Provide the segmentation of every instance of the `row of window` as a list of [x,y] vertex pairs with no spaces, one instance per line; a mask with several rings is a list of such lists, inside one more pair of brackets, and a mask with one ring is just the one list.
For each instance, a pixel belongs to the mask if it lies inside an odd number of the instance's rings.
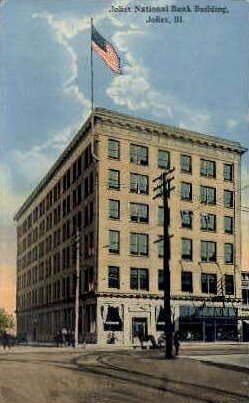
[[[85,228],[93,222],[94,216],[94,205],[92,201],[85,206],[83,212],[84,216],[82,219],[82,212],[80,211],[73,216],[72,223],[72,227],[70,230],[70,221],[68,220],[62,224],[62,228],[57,228],[53,233],[53,247],[58,246],[61,242],[61,238],[63,242],[69,238],[76,233],[76,229],[81,230],[83,226]],[[18,255],[26,251],[32,244],[37,242],[41,238],[45,235],[45,232],[51,229],[53,223],[52,218],[52,214],[47,216],[47,220],[42,220],[38,226],[28,233],[28,235],[18,242]],[[50,252],[52,247],[52,239],[52,235],[49,235],[45,240],[40,242],[41,244],[49,242],[50,245],[50,246],[46,247],[46,252]],[[54,224],[58,224],[61,219],[60,208],[59,210],[60,205],[53,211],[55,212],[56,222],[54,219]],[[50,241],[47,239],[51,239]]]
[[[54,187],[33,211],[23,223],[22,225],[18,227],[18,235],[19,237],[27,232],[38,219],[42,217],[53,205],[60,198],[61,194],[67,190],[82,174],[83,169],[87,169],[92,163],[92,158],[90,144],[85,150],[83,154],[77,158],[73,164],[66,172],[63,176],[61,180],[58,181]],[[85,178],[84,185],[84,197],[87,197],[93,187],[93,173],[90,173],[89,177]],[[78,202],[81,197],[81,189],[77,188],[74,192],[78,194],[73,194],[73,204]]]
[[[67,190],[82,174],[82,166],[85,170],[92,164],[92,156],[90,146],[90,144],[85,150],[83,155],[79,156],[74,162],[72,166],[68,169],[61,179],[33,211],[18,229],[18,236],[21,236],[22,233],[26,233],[33,223],[37,222],[38,218],[43,216],[46,211],[48,211],[59,198],[61,194]],[[134,144],[130,144],[130,162],[143,165],[148,165],[148,147]],[[216,163],[217,162],[205,159],[200,159],[200,175],[210,178],[216,178]],[[118,140],[108,139],[108,157],[116,159],[120,159],[120,144]],[[168,169],[170,166],[170,151],[158,149],[158,168]],[[189,155],[182,154],[180,158],[180,168],[182,173],[192,173],[192,157]],[[233,164],[224,163],[223,166],[223,179],[227,181],[232,181],[234,175],[233,168]]]
[[[60,251],[55,252],[52,246],[52,236],[49,236],[46,240],[46,242],[43,241],[36,246],[21,258],[19,258],[17,262],[17,266],[18,270],[23,269],[34,263],[39,259],[42,259],[45,255],[45,253],[49,253],[53,251],[53,262],[54,274],[62,268],[65,269],[75,267],[75,242],[71,245],[72,252],[70,252],[70,247],[68,246],[62,249],[62,263],[60,257]],[[94,253],[94,235],[92,231],[84,235],[83,250],[83,255],[85,259],[91,257]],[[61,233],[59,228],[54,234],[53,240],[54,244],[53,243],[54,248],[60,244],[60,237]],[[70,238],[69,229],[69,220],[65,225],[65,237],[63,241]],[[50,255],[46,260],[46,266],[50,264],[51,256]],[[43,270],[44,264],[43,261],[38,264],[42,268],[39,270]],[[51,264],[50,266],[50,276],[51,274]],[[47,266],[46,269],[47,272]]]
[[[144,194],[149,195],[149,179],[148,175],[139,174],[135,173],[130,173],[130,192],[135,193]],[[201,203],[212,205],[216,205],[216,188],[213,187],[200,185],[200,193],[199,195]],[[120,170],[108,169],[108,188],[115,190],[120,190]],[[180,182],[180,194],[181,200],[188,201],[192,201],[193,197],[192,190],[192,184],[187,182]],[[233,191],[229,190],[223,190],[223,203],[224,207],[233,207],[234,199]]]
[[[130,144],[130,162],[136,164],[145,165],[149,165],[149,152],[148,147],[135,144]],[[202,158],[200,161],[200,175],[205,177],[212,178],[216,178],[216,162]],[[157,165],[159,168],[168,169],[170,168],[170,155],[169,151],[159,149],[157,153]],[[118,140],[108,139],[108,157],[114,159],[120,159],[120,144]],[[192,158],[190,155],[182,154],[180,157],[180,168],[182,173],[192,173]],[[233,164],[224,163],[223,166],[223,179],[227,181],[233,181]]]
[[[42,286],[37,289],[23,293],[17,297],[17,304],[19,309],[23,309],[46,304],[46,305],[59,300],[68,300],[72,298],[75,294],[75,278],[71,275],[72,276],[67,276],[62,279]],[[80,294],[91,290],[93,285],[94,277],[93,267],[89,267],[80,273]],[[19,290],[21,289],[19,286]]]
[[[217,275],[208,273],[201,273],[201,292],[208,294],[217,294],[218,290],[221,294],[225,291],[225,295],[234,295],[234,280],[233,275],[226,274],[225,277],[220,280],[219,284],[217,284]],[[130,270],[130,288],[136,290],[144,290],[149,291],[149,270],[146,268],[136,268],[132,267]],[[108,287],[111,288],[120,289],[120,268],[117,266],[108,266]],[[193,277],[192,272],[186,271],[181,271],[181,291],[186,292],[193,293]],[[164,290],[164,285],[163,270],[158,270],[158,290]]]
[[[143,223],[149,223],[149,205],[141,203],[130,202],[130,219],[132,222]],[[202,213],[200,216],[200,229],[204,231],[216,231],[216,214]],[[109,199],[108,217],[111,219],[120,220],[120,201],[113,199]],[[181,223],[182,228],[187,228],[192,229],[193,225],[193,212],[184,210],[185,211],[180,211]],[[233,217],[228,216],[224,216],[224,232],[229,234],[233,234]],[[163,206],[158,206],[157,224],[162,226],[164,221],[164,211]]]
[[[142,233],[130,233],[130,254],[138,256],[149,256],[149,235]],[[200,260],[203,262],[217,262],[217,242],[200,240]],[[181,240],[181,260],[193,261],[193,239],[183,238]],[[108,247],[109,253],[120,254],[120,232],[116,230],[109,230],[109,240]],[[233,243],[223,243],[224,256],[223,254],[224,263],[229,264],[233,263],[234,256],[233,255]],[[163,257],[164,253],[164,245],[163,238],[160,234],[158,241],[158,257]]]
[[[33,290],[18,296],[18,308],[29,308],[32,306],[48,304],[58,300],[71,298],[74,294],[75,290],[75,284],[73,276],[67,276],[62,279]],[[201,293],[205,294],[234,295],[234,275],[226,274],[217,282],[217,274],[201,273]],[[130,267],[130,290],[136,290],[149,291],[149,287],[150,283],[149,278],[149,270],[146,268],[142,268]],[[80,293],[89,292],[92,288],[94,279],[93,267],[89,267],[80,273]],[[108,288],[116,289],[120,289],[120,268],[117,266],[108,266]],[[188,271],[181,271],[181,291],[184,292],[193,293],[193,273]],[[158,291],[164,291],[164,285],[163,270],[158,270]],[[247,294],[244,293],[244,304],[248,301],[246,298]]]
[[[41,242],[42,245],[43,251],[39,257],[42,257],[45,252],[49,252],[61,243],[61,237],[63,242],[71,237],[70,221],[63,223],[62,232],[60,227],[54,231],[53,236],[49,235],[46,240]],[[149,223],[149,207],[147,204],[135,203],[130,203],[130,221],[138,223]],[[204,231],[216,232],[216,215],[207,213],[200,215],[200,229]],[[18,250],[18,254],[22,253],[34,243],[38,242],[38,227],[35,227],[32,232],[27,235],[19,245]],[[193,211],[180,211],[181,223],[182,228],[192,229],[193,225]],[[111,199],[109,201],[109,218],[117,220],[120,219],[120,201]],[[84,208],[84,227],[86,227],[93,222],[94,213],[93,206],[93,202],[92,202]],[[231,234],[233,233],[233,218],[229,216],[224,216],[224,233]],[[75,233],[77,228],[81,231],[82,225],[81,211],[73,217],[73,233]],[[164,216],[163,206],[158,206],[158,218],[157,223],[159,226],[163,226]],[[45,221],[41,221],[39,228],[39,233],[40,237],[44,235],[45,231]]]

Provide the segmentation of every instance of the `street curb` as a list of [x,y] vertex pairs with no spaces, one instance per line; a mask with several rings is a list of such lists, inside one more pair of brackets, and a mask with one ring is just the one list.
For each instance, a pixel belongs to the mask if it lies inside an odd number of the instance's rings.
[[202,362],[200,363],[206,364],[211,366],[215,366],[220,368],[227,369],[239,372],[249,373],[249,368],[239,365],[235,364],[221,363],[208,360],[192,358],[193,357],[184,356],[180,356],[179,358],[192,360],[193,361]]

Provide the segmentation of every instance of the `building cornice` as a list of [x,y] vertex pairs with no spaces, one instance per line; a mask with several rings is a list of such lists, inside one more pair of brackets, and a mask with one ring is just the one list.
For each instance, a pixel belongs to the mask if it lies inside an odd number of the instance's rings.
[[[158,134],[197,144],[204,146],[218,148],[231,152],[242,154],[248,150],[246,148],[241,146],[239,142],[230,141],[217,137],[199,133],[171,126],[165,124],[161,124],[148,120],[139,118],[103,108],[95,108],[94,113],[94,117],[95,121],[102,121],[117,126],[125,127],[128,129],[132,128],[133,129],[153,134]],[[78,132],[45,176],[40,182],[14,216],[14,220],[18,220],[22,216],[42,190],[44,189],[61,167],[65,163],[82,140],[91,126],[91,114]]]
[[247,148],[244,147],[238,142],[227,140],[223,138],[205,134],[203,134],[185,129],[164,124],[157,123],[153,121],[139,118],[106,109],[102,108],[96,108],[95,112],[95,116],[99,117],[101,120],[117,125],[117,124],[124,127],[165,135],[172,137],[210,147],[219,148],[232,152],[242,154],[246,152]]

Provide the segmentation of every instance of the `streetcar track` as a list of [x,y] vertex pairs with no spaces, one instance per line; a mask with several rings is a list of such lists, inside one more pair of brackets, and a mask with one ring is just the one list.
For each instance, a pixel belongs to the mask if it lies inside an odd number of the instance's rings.
[[[248,395],[240,394],[211,387],[204,386],[182,381],[177,381],[163,377],[149,374],[124,368],[106,361],[106,358],[112,357],[114,353],[106,353],[99,355],[100,352],[93,354],[88,354],[87,357],[90,358],[92,357],[96,359],[95,363],[95,367],[91,366],[87,368],[88,363],[84,364],[78,362],[78,358],[74,360],[74,363],[81,369],[95,373],[104,376],[110,377],[137,385],[167,393],[182,395],[184,397],[192,398],[194,400],[205,402],[217,402],[217,397],[214,401],[210,394],[213,393],[217,394],[218,398],[222,399],[222,402],[224,398],[229,398],[236,402],[240,399],[247,399],[244,401],[248,401]],[[126,352],[119,352],[119,354],[127,357],[132,357],[133,355]],[[175,385],[176,388],[169,387],[169,384]],[[189,392],[189,388],[193,389],[192,393]],[[204,392],[206,396],[200,397]],[[101,365],[98,368],[96,365],[97,363]],[[181,390],[177,388],[184,388]]]

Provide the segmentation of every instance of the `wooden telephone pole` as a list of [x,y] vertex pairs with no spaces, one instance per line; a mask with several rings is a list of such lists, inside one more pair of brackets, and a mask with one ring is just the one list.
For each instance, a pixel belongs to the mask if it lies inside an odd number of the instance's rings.
[[77,348],[78,347],[79,337],[79,291],[80,263],[80,244],[79,240],[80,240],[79,230],[77,228],[76,237],[76,265],[75,292],[75,327],[74,331],[75,339],[75,348]]
[[160,193],[154,196],[153,198],[162,197],[163,201],[164,216],[164,231],[163,240],[164,244],[163,269],[164,298],[164,308],[165,326],[164,328],[166,344],[165,354],[165,358],[170,359],[174,356],[172,355],[173,343],[173,327],[171,317],[171,299],[170,268],[169,264],[170,258],[170,237],[169,233],[170,213],[168,202],[168,198],[170,197],[170,192],[175,188],[171,188],[171,182],[174,178],[168,176],[174,172],[175,168],[173,168],[163,173],[160,177],[159,177],[154,180],[154,182],[160,180],[161,182],[154,190],[160,189]]

